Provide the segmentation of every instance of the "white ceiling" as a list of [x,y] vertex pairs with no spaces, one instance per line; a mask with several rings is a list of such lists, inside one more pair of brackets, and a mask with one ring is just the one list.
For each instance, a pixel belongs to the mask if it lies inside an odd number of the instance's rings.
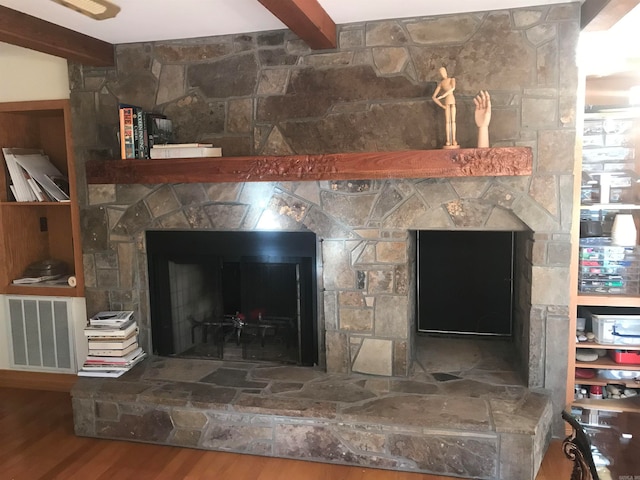
[[[160,40],[191,38],[282,29],[284,25],[256,0],[111,0],[122,8],[116,18],[99,21],[91,19],[50,0],[0,0],[1,5],[114,44]],[[318,0],[335,23],[339,24],[391,18],[401,18],[478,11],[494,10],[561,3],[565,0],[447,0],[443,1],[429,0]]]

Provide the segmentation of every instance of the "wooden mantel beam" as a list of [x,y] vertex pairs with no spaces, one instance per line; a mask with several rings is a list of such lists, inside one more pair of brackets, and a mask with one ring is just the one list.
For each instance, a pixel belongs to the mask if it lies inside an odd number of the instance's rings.
[[317,0],[257,0],[313,49],[335,49],[337,45],[336,32],[336,25]]
[[583,31],[591,32],[608,30],[612,27],[639,4],[640,0],[585,0],[581,6],[581,27]]
[[137,160],[94,160],[86,162],[86,175],[88,184],[148,184],[181,183],[255,182],[388,179],[532,175],[532,149],[527,147],[500,147],[494,148],[439,150],[412,150],[388,152],[343,153],[306,155],[231,157]]
[[115,65],[114,48],[112,44],[91,37],[0,5],[0,41],[63,58],[86,65],[106,67]]

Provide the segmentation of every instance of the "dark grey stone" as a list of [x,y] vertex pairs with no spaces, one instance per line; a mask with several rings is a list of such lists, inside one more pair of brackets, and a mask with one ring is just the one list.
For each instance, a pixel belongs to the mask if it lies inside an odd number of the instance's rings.
[[434,394],[439,392],[438,386],[434,384],[409,380],[392,380],[390,384],[390,391],[400,393],[425,394]]
[[288,397],[297,398],[305,398],[325,401],[347,403],[354,403],[369,399],[376,396],[374,394],[350,382],[330,381],[324,381],[320,382],[314,382],[308,383],[302,390],[295,392],[290,392],[286,394]]
[[215,138],[224,131],[225,119],[225,103],[216,101],[208,101],[197,95],[192,95],[170,103],[165,108],[164,113],[170,118],[175,126],[173,128],[173,138],[176,143],[207,142]]
[[233,53],[233,45],[229,42],[205,43],[195,43],[191,44],[185,43],[163,43],[157,42],[154,47],[154,56],[156,60],[163,64],[184,63],[200,62],[210,60],[214,60]]
[[461,378],[459,376],[448,373],[443,373],[435,372],[437,373],[432,373],[432,376],[439,382],[447,382],[453,380],[457,380]]
[[99,420],[96,421],[96,435],[100,437],[143,441],[155,443],[165,443],[173,430],[173,426],[169,415],[166,411],[153,410],[140,415],[122,414],[118,422],[114,422]]
[[258,57],[261,67],[269,67],[291,65],[295,65],[298,59],[297,55],[288,54],[285,49],[270,49],[266,50],[258,50]]
[[[372,418],[380,420],[389,419],[392,415],[397,425],[409,425],[433,428],[453,428],[471,431],[490,431],[492,427],[487,403],[480,399],[464,397],[451,397],[431,395],[404,395],[406,396],[389,397],[368,401],[357,407],[348,407],[342,410],[343,418],[354,421],[365,421]],[[429,416],[424,414],[430,412]]]
[[257,42],[258,46],[278,46],[284,44],[285,35],[285,31],[273,31],[271,32],[261,33],[257,34]]
[[[390,449],[392,454],[415,461],[419,470],[444,475],[452,475],[470,478],[480,478],[487,479],[496,478],[497,470],[497,443],[495,439],[485,438],[446,436],[442,435],[430,437],[399,434],[392,434],[389,439]],[[504,478],[526,478],[530,477],[500,477]]]
[[246,380],[247,372],[243,370],[239,370],[228,368],[221,368],[199,380],[202,382],[214,384],[216,385],[246,389],[247,388],[262,389],[267,386],[267,382],[259,382]]
[[133,205],[127,209],[120,219],[117,225],[111,231],[116,234],[130,236],[144,229],[151,222],[152,218],[146,206],[142,201]]
[[362,226],[368,218],[372,208],[373,203],[376,199],[376,195],[370,194],[347,195],[326,191],[321,191],[320,194],[322,207],[325,212],[344,224],[354,227]]
[[310,68],[295,71],[289,83],[287,95],[259,99],[258,103],[257,120],[262,121],[278,121],[290,119],[309,117],[319,117],[325,114],[330,106],[337,102],[364,100],[374,98],[379,100],[421,97],[427,96],[427,89],[421,86],[412,85],[410,81],[403,77],[377,77],[373,69],[367,66],[349,67],[319,70]]
[[267,397],[241,393],[234,403],[234,409],[239,412],[245,412],[275,415],[283,415],[293,417],[317,417],[329,419],[335,418],[336,414],[336,407],[334,403],[323,401],[317,401],[306,399],[279,397]]
[[88,207],[82,209],[82,214],[80,219],[81,223],[82,241],[82,247],[83,253],[99,252],[108,249],[109,244],[108,227],[108,223],[106,209],[102,207]]
[[385,468],[392,468],[398,464],[396,460],[377,456],[368,458],[353,452],[329,428],[318,425],[277,425],[275,431],[275,453],[279,456],[319,460],[341,463],[356,464]]
[[[244,96],[250,95],[254,93],[257,82],[258,65],[254,54],[240,54],[208,63],[190,65],[187,69],[187,82],[192,87],[199,88],[207,98],[222,98]],[[233,71],[233,75],[228,74]]]

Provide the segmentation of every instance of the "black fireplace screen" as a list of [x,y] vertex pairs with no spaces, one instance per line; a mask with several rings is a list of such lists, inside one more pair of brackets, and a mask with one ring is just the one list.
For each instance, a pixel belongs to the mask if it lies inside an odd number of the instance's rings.
[[274,362],[311,365],[317,362],[316,236],[308,232],[223,232],[147,231],[147,241],[153,350],[156,355]]

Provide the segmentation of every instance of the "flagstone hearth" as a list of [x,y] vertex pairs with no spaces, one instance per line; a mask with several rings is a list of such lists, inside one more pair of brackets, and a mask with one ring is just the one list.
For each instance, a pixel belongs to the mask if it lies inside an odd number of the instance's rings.
[[[118,379],[81,378],[73,389],[74,426],[78,435],[288,458],[484,479],[534,479],[549,441],[552,411],[550,398],[544,392],[528,390],[513,369],[512,344],[498,340],[457,340],[420,337],[419,342],[429,344],[429,348],[422,348],[409,377],[383,377],[363,375],[328,374],[318,369],[250,363],[152,357]],[[449,365],[441,360],[453,347],[459,353]]]

